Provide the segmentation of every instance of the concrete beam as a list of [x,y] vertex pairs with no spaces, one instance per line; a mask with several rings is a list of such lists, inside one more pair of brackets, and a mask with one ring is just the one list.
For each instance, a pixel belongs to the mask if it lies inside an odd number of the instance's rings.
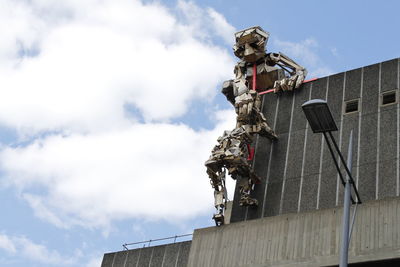
[[[190,251],[188,267],[203,266],[283,266],[287,267],[302,266],[329,266],[339,264],[339,244],[340,246],[342,208],[334,208],[300,213],[296,213],[270,217],[226,225],[195,230]],[[398,258],[400,254],[400,197],[366,202],[357,208],[357,214],[349,250],[349,262],[351,263]]]

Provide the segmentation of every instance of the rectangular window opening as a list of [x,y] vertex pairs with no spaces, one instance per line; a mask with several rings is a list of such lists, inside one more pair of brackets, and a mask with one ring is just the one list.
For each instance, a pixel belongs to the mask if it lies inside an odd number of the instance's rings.
[[381,105],[387,105],[392,104],[397,102],[396,91],[392,91],[392,92],[383,93],[382,96],[381,101]]
[[358,99],[356,100],[352,100],[345,103],[345,111],[346,115],[348,113],[357,112],[359,109],[359,103]]

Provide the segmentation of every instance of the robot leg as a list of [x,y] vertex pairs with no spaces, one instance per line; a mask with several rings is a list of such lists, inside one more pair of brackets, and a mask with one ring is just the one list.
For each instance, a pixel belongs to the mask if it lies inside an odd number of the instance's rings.
[[225,185],[225,174],[226,174],[225,170],[220,172],[218,176],[219,184],[217,187],[214,187],[214,204],[217,212],[213,215],[213,219],[215,222],[217,227],[223,224],[224,224],[224,212],[226,207],[227,197],[227,193]]
[[239,205],[242,206],[258,206],[258,202],[257,199],[253,198],[250,197],[250,193],[254,188],[255,182],[260,180],[259,179],[259,178],[255,176],[255,174],[251,172],[249,172],[249,176],[247,177],[243,177],[240,181],[239,187],[240,191],[240,196]]
[[256,111],[258,120],[257,121],[257,125],[259,125],[261,130],[260,130],[259,134],[273,140],[277,139],[278,137],[276,134],[268,124],[266,119],[264,115],[260,111]]

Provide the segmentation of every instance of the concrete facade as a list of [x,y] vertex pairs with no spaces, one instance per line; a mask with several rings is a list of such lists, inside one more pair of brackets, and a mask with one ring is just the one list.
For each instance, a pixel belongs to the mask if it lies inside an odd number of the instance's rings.
[[179,242],[171,244],[128,250],[110,253],[104,255],[101,267],[140,267],[144,266],[153,267],[186,267],[188,260],[191,243],[191,241],[187,241],[183,242]]
[[[351,128],[354,134],[353,161],[352,174],[358,185],[362,201],[382,199],[399,195],[399,58],[388,61],[337,74],[306,83],[296,91],[285,92],[280,95],[268,94],[263,97],[263,111],[269,123],[279,136],[278,140],[273,142],[263,137],[257,138],[253,165],[256,172],[262,179],[262,183],[256,186],[252,196],[258,200],[260,206],[245,208],[239,206],[238,187],[235,192],[231,222],[236,222],[295,212],[302,212],[340,206],[342,202],[342,186],[322,134],[314,134],[309,127],[301,107],[303,103],[310,99],[318,98],[327,100],[339,130],[334,134],[343,154],[347,156],[348,139]],[[358,99],[359,109],[355,112],[345,113],[346,102]],[[382,98],[387,93],[395,93],[395,102],[383,105]]]
[[[206,267],[223,266],[229,267],[242,266],[269,266],[292,267],[333,266],[339,263],[339,248],[341,236],[342,208],[334,208],[298,213],[294,213],[235,223],[218,227],[213,227],[195,230],[189,257],[188,267]],[[400,205],[400,198],[396,197],[384,200],[370,201],[358,206],[356,219],[349,250],[349,263],[364,263],[355,266],[399,266],[398,260],[396,265],[390,265],[390,261],[383,265],[366,263],[372,261],[382,261],[400,257]]]

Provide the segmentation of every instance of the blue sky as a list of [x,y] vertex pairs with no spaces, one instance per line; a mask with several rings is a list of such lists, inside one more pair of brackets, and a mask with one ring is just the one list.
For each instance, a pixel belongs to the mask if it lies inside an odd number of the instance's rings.
[[[267,51],[281,51],[307,68],[310,72],[308,78],[319,77],[399,57],[398,11],[400,7],[398,1],[224,1],[220,0],[184,1],[90,0],[85,1],[15,0],[0,0],[0,80],[0,206],[2,213],[0,224],[0,266],[99,266],[104,252],[121,250],[124,243],[189,233],[194,229],[212,225],[213,193],[203,166],[216,139],[223,131],[234,127],[234,112],[219,92],[222,81],[233,78],[233,68],[236,61],[231,51],[234,31],[258,25],[271,33]],[[228,180],[230,189],[234,187],[233,180]]]

